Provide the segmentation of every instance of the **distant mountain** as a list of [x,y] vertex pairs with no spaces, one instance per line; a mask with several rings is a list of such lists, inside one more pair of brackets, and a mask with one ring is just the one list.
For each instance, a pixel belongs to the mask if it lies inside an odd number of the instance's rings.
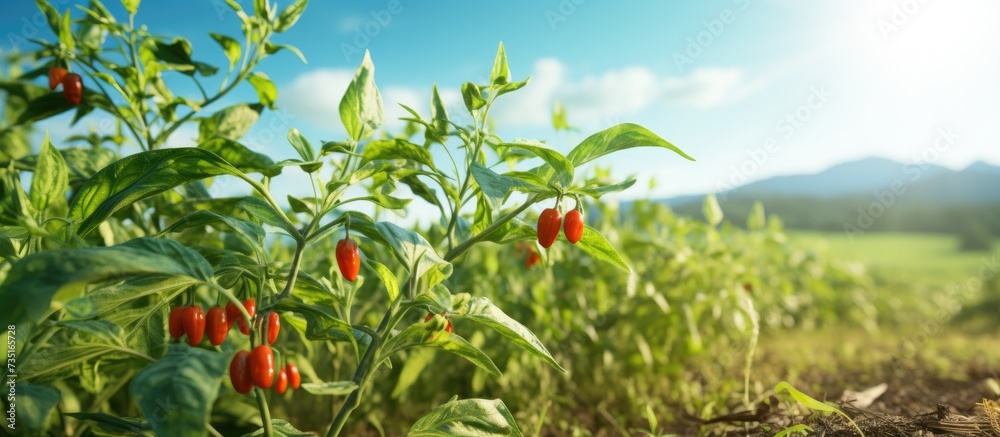
[[920,178],[927,178],[950,170],[933,164],[922,167],[915,165],[906,165],[883,158],[873,158],[875,157],[836,165],[816,174],[780,176],[754,182],[737,188],[726,194],[747,195],[764,195],[801,196],[823,198],[831,198],[888,188],[893,181],[909,181],[915,174],[920,173]]
[[[1000,167],[980,161],[958,171],[931,164],[905,164],[882,158],[869,158],[837,165],[815,174],[780,176],[758,181],[718,194],[719,201],[728,219],[741,226],[754,201],[761,201],[768,213],[778,214],[789,228],[841,231],[848,225],[857,226],[868,225],[865,229],[894,231],[957,232],[969,226],[981,226],[1000,236]],[[663,200],[679,213],[700,216],[703,195],[688,195]]]

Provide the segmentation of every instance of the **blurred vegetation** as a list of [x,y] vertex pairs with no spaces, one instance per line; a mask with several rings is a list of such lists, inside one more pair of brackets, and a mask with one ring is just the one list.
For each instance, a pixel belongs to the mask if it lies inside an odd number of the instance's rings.
[[[633,269],[632,276],[589,258],[563,240],[542,256],[542,263],[527,268],[526,261],[534,247],[485,247],[456,261],[465,266],[449,279],[449,288],[491,298],[502,309],[534,330],[568,372],[561,375],[489,332],[467,332],[474,327],[457,322],[454,328],[495,358],[504,374],[499,380],[452,356],[415,350],[391,370],[394,383],[374,387],[373,401],[360,415],[368,420],[354,432],[381,430],[391,436],[405,431],[404,424],[451,396],[503,396],[524,429],[545,429],[554,434],[590,435],[596,429],[630,429],[644,425],[642,413],[648,404],[666,421],[680,421],[679,412],[706,418],[758,400],[775,381],[761,381],[752,376],[759,362],[752,361],[757,333],[764,339],[788,336],[824,338],[845,327],[875,339],[890,332],[907,331],[952,304],[939,283],[917,282],[874,263],[882,273],[874,275],[857,261],[845,261],[833,253],[847,246],[815,244],[819,235],[788,235],[776,215],[766,218],[762,206],[755,207],[746,222],[723,221],[719,226],[674,214],[664,203],[637,200],[626,215],[614,203],[586,211],[591,222],[627,257]],[[298,396],[274,404],[304,430],[333,403],[305,403]],[[323,380],[344,378],[337,374],[348,348],[315,347],[303,351],[315,363],[332,363],[333,376],[320,371]],[[306,258],[318,268],[334,268],[321,247]],[[971,253],[963,265],[950,267],[956,280],[976,265]],[[896,236],[898,242],[915,240],[931,247],[942,244],[932,237]],[[369,306],[382,297],[362,291]],[[992,294],[1000,290],[995,280],[984,285]],[[436,224],[429,229],[431,235],[442,235]],[[746,371],[750,371],[750,387],[746,387]],[[365,252],[380,250],[370,243]],[[952,239],[947,251],[957,250]]]

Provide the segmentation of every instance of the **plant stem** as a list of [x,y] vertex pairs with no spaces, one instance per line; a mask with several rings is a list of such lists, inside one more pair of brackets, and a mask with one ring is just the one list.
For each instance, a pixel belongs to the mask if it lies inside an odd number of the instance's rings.
[[269,410],[262,388],[254,388],[257,402],[261,417],[265,437],[273,437],[273,432]]
[[286,282],[286,284],[283,290],[279,295],[277,299],[279,300],[289,296],[295,284],[305,246],[304,240],[297,243],[296,249]]
[[397,298],[384,315],[376,332],[380,335],[374,337],[358,366],[352,379],[359,386],[348,397],[338,412],[327,433],[327,437],[331,437],[339,435],[349,416],[360,404],[361,393],[372,375],[374,359],[382,345],[382,334],[390,328],[390,322],[402,302],[402,298]]
[[540,199],[536,196],[530,198],[523,204],[514,210],[501,217],[481,232],[472,237],[448,252],[444,257],[445,261],[452,261],[483,239],[487,235],[515,217],[535,203]]

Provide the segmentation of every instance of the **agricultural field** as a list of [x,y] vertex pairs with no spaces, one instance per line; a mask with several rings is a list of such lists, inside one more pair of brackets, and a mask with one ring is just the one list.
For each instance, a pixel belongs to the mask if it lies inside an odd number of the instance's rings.
[[[661,78],[642,65],[579,79],[566,73],[570,61],[534,53],[533,69],[510,47],[531,48],[517,33],[468,19],[468,39],[425,34],[426,21],[457,4],[272,2],[223,0],[180,7],[137,1],[36,2],[12,5],[0,73],[0,320],[7,329],[3,436],[421,436],[1000,435],[1000,365],[998,256],[990,198],[955,213],[973,231],[962,233],[865,232],[855,236],[787,227],[764,201],[740,197],[740,214],[726,213],[726,193],[682,196],[689,204],[674,209],[665,196],[713,185],[699,173],[727,172],[715,144],[723,134],[747,137],[735,121],[722,130],[693,119],[738,119],[716,111],[771,85],[773,78],[732,90],[745,71],[711,67]],[[809,83],[809,96],[768,100],[796,102],[769,136],[809,136],[807,121],[833,111],[841,92]],[[687,17],[711,16],[672,60],[678,68],[697,61],[751,3],[733,0],[721,12],[683,9]],[[600,11],[648,19],[612,6],[562,1],[532,15],[561,40]],[[995,168],[985,162],[958,176],[936,168],[957,186],[992,180]],[[512,23],[511,10],[483,3],[474,15]],[[489,37],[489,50],[427,50]],[[332,25],[329,16],[371,6],[360,16]],[[924,208],[943,196],[906,197]],[[800,223],[823,216],[819,208],[801,212]],[[611,57],[633,43],[598,48]],[[337,45],[315,35],[348,35]],[[644,7],[664,13],[671,7],[649,1]],[[877,208],[858,177],[862,200]],[[594,69],[589,52],[578,68]],[[411,50],[410,38],[429,43]]]

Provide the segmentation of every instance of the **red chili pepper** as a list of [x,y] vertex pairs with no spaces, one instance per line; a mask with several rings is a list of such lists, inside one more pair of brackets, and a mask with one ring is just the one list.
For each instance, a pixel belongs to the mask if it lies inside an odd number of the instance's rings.
[[228,302],[225,309],[226,311],[227,329],[231,329],[232,326],[237,320],[242,318],[242,314],[240,311],[238,306],[232,302]]
[[[256,304],[254,298],[250,298],[243,301],[243,305],[246,310],[250,315],[251,319],[255,316],[256,310]],[[240,314],[237,319],[238,326],[240,331],[245,335],[249,335],[250,331],[250,327],[248,326],[241,313]]]
[[63,78],[68,74],[68,71],[60,67],[51,67],[48,73],[49,81],[49,86],[52,91],[61,83]]
[[563,229],[567,239],[570,243],[575,244],[582,238],[584,230],[584,225],[582,213],[579,210],[575,209],[567,213],[565,219]]
[[253,382],[258,387],[266,389],[270,388],[274,384],[275,368],[275,363],[272,349],[267,345],[259,345],[250,353],[249,366]]
[[229,325],[226,312],[222,307],[214,306],[208,312],[206,319],[206,330],[209,340],[212,345],[217,346],[223,343],[227,337]]
[[533,249],[529,249],[530,251],[526,259],[525,264],[527,268],[531,268],[535,266],[541,259],[540,255]]
[[552,246],[559,233],[561,225],[561,215],[557,209],[553,208],[547,208],[542,211],[539,217],[537,225],[538,241],[543,248],[548,248]]
[[360,268],[360,257],[357,243],[353,240],[349,238],[344,238],[337,243],[336,250],[336,256],[339,268],[345,279],[353,283],[356,279]]
[[280,318],[278,314],[274,312],[270,312],[268,316],[268,328],[267,334],[268,344],[273,344],[277,339],[280,328]]
[[286,364],[286,369],[290,386],[294,390],[299,389],[301,382],[301,377],[298,369],[296,365],[291,363]]
[[187,336],[188,344],[192,346],[196,346],[202,341],[205,330],[205,313],[200,307],[196,306],[186,307],[183,313],[183,324],[184,330]]
[[82,99],[83,91],[82,79],[78,74],[72,73],[68,73],[62,78],[61,82],[63,86],[63,92],[66,100],[74,106],[79,105]]
[[287,373],[285,369],[281,369],[278,373],[276,385],[276,390],[278,394],[284,394],[288,387],[288,378]]
[[172,309],[169,316],[169,331],[172,338],[179,339],[184,335],[185,331],[183,323],[183,314],[186,307],[180,306]]
[[238,393],[245,394],[249,393],[253,388],[254,382],[250,370],[249,352],[244,350],[240,350],[235,355],[230,365],[230,377],[233,387]]

